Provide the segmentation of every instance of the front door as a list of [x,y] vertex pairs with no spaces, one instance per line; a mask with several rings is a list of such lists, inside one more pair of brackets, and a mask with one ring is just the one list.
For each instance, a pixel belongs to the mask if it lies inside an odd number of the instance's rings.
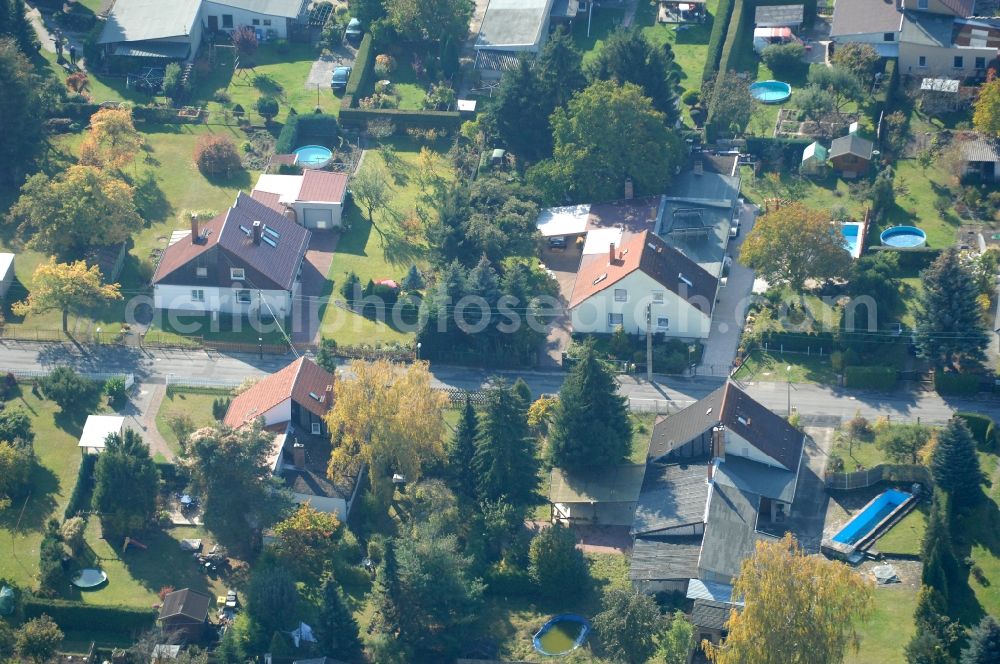
[[218,21],[218,16],[208,16],[208,30],[211,32],[218,32],[219,28]]

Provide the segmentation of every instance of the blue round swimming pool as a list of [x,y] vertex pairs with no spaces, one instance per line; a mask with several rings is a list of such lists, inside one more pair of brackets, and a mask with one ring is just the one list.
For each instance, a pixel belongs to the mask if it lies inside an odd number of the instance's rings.
[[766,104],[772,104],[781,103],[787,100],[791,94],[791,86],[787,83],[775,80],[765,80],[756,82],[750,85],[749,89],[753,97],[759,101]]
[[317,169],[322,168],[328,164],[332,158],[332,151],[324,146],[314,145],[307,145],[294,150],[296,157],[295,163],[306,168]]
[[922,230],[916,227],[910,226],[895,226],[885,230],[880,234],[880,238],[882,245],[901,249],[921,247],[926,244],[926,233]]
[[547,621],[533,637],[533,645],[536,651],[544,655],[553,656],[564,655],[580,647],[585,641],[591,629],[589,621],[585,618],[576,614],[560,614]]

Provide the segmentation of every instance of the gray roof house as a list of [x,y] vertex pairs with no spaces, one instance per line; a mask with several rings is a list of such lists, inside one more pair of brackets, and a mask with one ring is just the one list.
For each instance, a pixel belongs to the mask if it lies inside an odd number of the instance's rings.
[[995,181],[1000,181],[1000,141],[980,135],[974,135],[960,142],[962,159],[965,175],[977,177],[986,182]]
[[649,465],[638,500],[631,532],[635,539],[630,577],[636,587],[643,591],[688,590],[692,580],[726,586],[738,575],[742,561],[752,553],[757,542],[781,530],[781,522],[789,515],[795,498],[805,435],[729,382],[700,401],[655,423],[648,456]]
[[[490,0],[474,46],[476,53],[476,67],[484,78],[499,78],[503,71],[508,71],[517,66],[518,57],[522,53],[530,57],[539,52],[547,39],[554,0]],[[560,12],[565,13],[560,7],[556,9]]]
[[304,20],[308,0],[174,0],[168,3],[161,0],[116,0],[108,14],[107,19],[98,40],[107,55],[164,60],[192,60],[197,54],[205,32],[230,32],[242,26],[254,27],[262,41],[271,38],[288,38],[289,27]]

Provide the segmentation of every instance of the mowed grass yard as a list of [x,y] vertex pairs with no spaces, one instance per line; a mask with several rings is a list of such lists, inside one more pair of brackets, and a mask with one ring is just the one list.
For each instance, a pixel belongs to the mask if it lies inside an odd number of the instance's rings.
[[860,650],[856,653],[848,651],[844,664],[905,664],[906,660],[904,653],[905,647],[915,632],[913,617],[917,599],[917,588],[900,584],[891,584],[874,589],[874,614],[869,620],[859,625],[858,630],[862,639]]
[[[400,282],[412,264],[423,270],[427,267],[427,249],[417,229],[412,228],[406,220],[412,217],[422,195],[419,177],[421,168],[419,159],[420,145],[408,139],[391,140],[398,163],[390,167],[378,150],[368,150],[364,156],[364,164],[377,164],[392,174],[391,205],[395,216],[405,221],[405,228],[382,212],[375,212],[375,222],[386,234],[385,246],[362,210],[355,204],[345,210],[344,218],[351,228],[340,236],[328,277],[326,297],[332,300],[344,300],[339,290],[351,271],[358,275],[363,288],[368,280],[393,279]],[[335,339],[340,345],[406,343],[414,338],[413,332],[401,330],[392,324],[391,315],[383,322],[366,317],[330,303],[322,309],[321,332],[324,337]],[[450,164],[441,152],[433,152],[433,175],[444,178],[451,178]]]
[[182,415],[189,417],[195,428],[210,426],[216,423],[212,410],[213,402],[218,398],[227,399],[231,398],[231,392],[224,390],[182,390],[168,389],[155,418],[156,428],[167,442],[174,453],[180,455],[182,451],[176,434],[170,424],[173,416]]

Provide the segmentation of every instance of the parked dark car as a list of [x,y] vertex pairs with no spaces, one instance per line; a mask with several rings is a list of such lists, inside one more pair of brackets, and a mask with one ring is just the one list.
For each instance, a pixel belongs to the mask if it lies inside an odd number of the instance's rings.
[[361,22],[356,18],[351,18],[345,30],[345,37],[348,42],[352,44],[359,44],[362,39],[363,33]]
[[550,250],[565,250],[567,247],[567,241],[566,237],[562,236],[558,236],[549,238],[549,246]]
[[331,86],[334,91],[340,91],[345,90],[352,70],[352,68],[347,66],[340,66],[335,68],[332,74]]

